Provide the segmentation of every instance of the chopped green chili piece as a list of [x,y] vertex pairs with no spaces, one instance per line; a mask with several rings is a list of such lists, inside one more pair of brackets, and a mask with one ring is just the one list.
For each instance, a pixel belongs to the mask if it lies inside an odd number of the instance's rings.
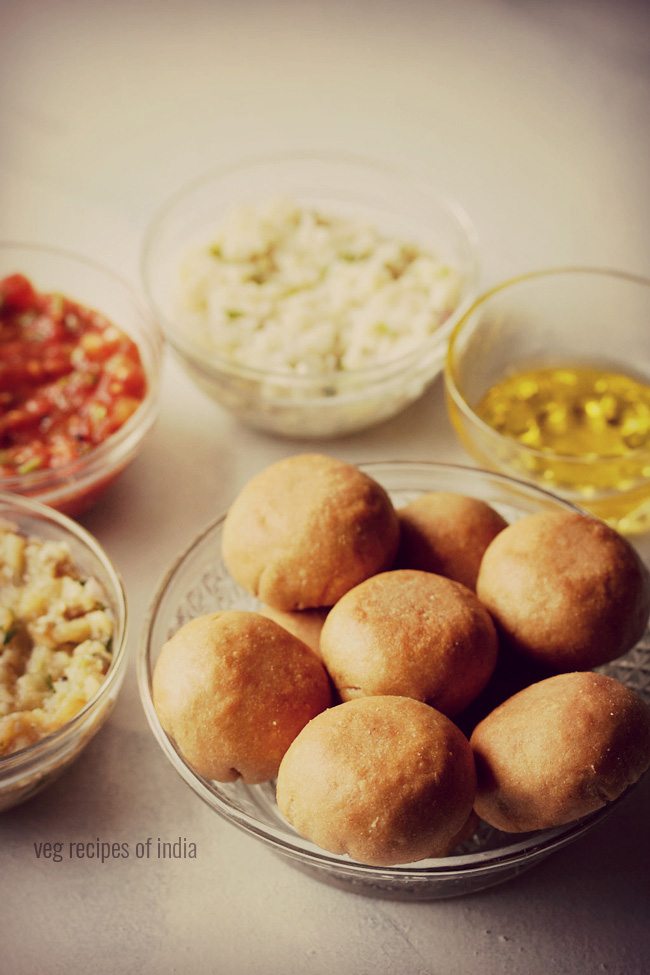
[[30,473],[40,468],[42,464],[41,458],[34,457],[26,461],[17,468],[17,473],[22,475]]

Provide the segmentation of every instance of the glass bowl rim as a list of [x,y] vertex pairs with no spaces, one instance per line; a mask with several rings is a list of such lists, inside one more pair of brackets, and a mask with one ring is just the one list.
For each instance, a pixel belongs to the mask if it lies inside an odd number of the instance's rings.
[[125,587],[121,576],[103,547],[93,535],[70,517],[37,500],[8,492],[0,491],[0,504],[7,504],[16,508],[16,519],[23,513],[34,516],[39,520],[53,523],[62,530],[64,536],[72,535],[100,563],[108,578],[110,585],[110,595],[114,601],[115,625],[119,635],[119,640],[114,639],[111,663],[103,681],[88,702],[62,726],[27,746],[0,756],[0,782],[5,772],[20,771],[21,767],[41,758],[45,758],[75,736],[78,729],[121,677],[128,658],[127,649],[128,627],[128,607]]
[[[462,205],[455,199],[432,188],[420,173],[384,160],[376,160],[360,155],[326,151],[250,155],[233,162],[212,168],[186,182],[165,200],[152,217],[144,234],[140,258],[140,275],[149,304],[159,319],[166,339],[177,354],[187,358],[210,379],[225,374],[252,381],[282,383],[305,389],[318,385],[377,380],[403,372],[426,351],[444,344],[455,324],[474,300],[479,279],[478,236],[475,226]],[[295,163],[345,165],[368,169],[387,177],[401,180],[413,190],[424,195],[447,213],[461,233],[467,255],[467,267],[463,282],[464,295],[445,321],[420,346],[393,359],[352,370],[334,371],[313,375],[301,375],[289,371],[258,368],[238,363],[213,352],[206,363],[205,351],[179,336],[156,299],[150,271],[151,256],[166,220],[195,192],[222,178],[266,165],[290,165]],[[338,397],[321,397],[327,403]]]
[[[513,276],[499,282],[482,292],[460,316],[451,330],[447,347],[443,372],[446,393],[468,422],[481,431],[484,436],[495,442],[512,444],[521,453],[547,463],[563,463],[578,466],[593,464],[593,460],[568,455],[549,450],[542,450],[529,446],[504,435],[491,426],[476,413],[458,387],[455,355],[457,344],[464,329],[471,320],[475,312],[497,295],[515,288],[519,285],[546,278],[579,275],[591,275],[595,277],[609,278],[650,288],[650,278],[642,275],[615,268],[584,265],[568,265],[535,270]],[[648,453],[648,447],[640,447],[632,450],[627,456],[631,461]],[[602,461],[609,459],[607,455],[598,457]],[[611,460],[621,460],[616,456],[612,456]]]
[[[162,728],[153,705],[151,689],[151,640],[153,623],[160,605],[175,577],[193,551],[224,521],[227,511],[222,513],[199,532],[175,559],[159,581],[143,622],[136,660],[136,672],[141,701],[149,725],[158,744],[175,770],[197,796],[228,822],[305,866],[333,868],[350,876],[378,880],[386,877],[408,879],[416,882],[451,876],[479,874],[523,860],[529,861],[558,849],[590,828],[592,824],[605,818],[628,794],[633,786],[612,802],[582,818],[552,829],[526,834],[527,838],[496,849],[444,858],[432,858],[418,863],[381,867],[360,863],[322,850],[298,835],[288,838],[275,827],[263,825],[253,816],[234,808],[214,793],[207,780],[191,769]],[[461,464],[426,461],[372,461],[359,464],[359,468],[370,475],[387,469],[425,473],[450,472],[475,478],[486,477],[507,487],[512,485],[530,495],[542,497],[567,510],[585,514],[578,506],[538,486],[504,474]]]
[[[48,468],[21,475],[7,475],[0,477],[0,491],[21,493],[25,492],[54,501],[59,501],[57,493],[69,487],[78,492],[89,483],[108,473],[140,442],[155,420],[160,392],[160,378],[163,349],[163,333],[155,319],[130,283],[111,268],[95,260],[65,248],[18,240],[0,240],[0,255],[11,250],[64,260],[97,273],[119,288],[127,298],[142,326],[142,336],[134,337],[127,329],[122,329],[137,345],[147,380],[146,394],[138,408],[120,428],[82,457],[55,468]],[[83,306],[104,314],[101,308],[79,301]],[[78,301],[74,295],[66,295],[74,301]],[[141,345],[147,345],[143,356]]]

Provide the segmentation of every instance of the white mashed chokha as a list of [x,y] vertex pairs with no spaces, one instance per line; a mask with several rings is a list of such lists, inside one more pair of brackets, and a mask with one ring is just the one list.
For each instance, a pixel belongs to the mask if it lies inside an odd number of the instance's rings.
[[190,338],[206,351],[247,367],[306,375],[347,372],[389,361],[420,347],[459,304],[462,282],[460,272],[415,245],[384,236],[376,229],[349,217],[326,215],[282,198],[258,207],[238,207],[228,213],[213,242],[189,253],[181,268],[179,317]]

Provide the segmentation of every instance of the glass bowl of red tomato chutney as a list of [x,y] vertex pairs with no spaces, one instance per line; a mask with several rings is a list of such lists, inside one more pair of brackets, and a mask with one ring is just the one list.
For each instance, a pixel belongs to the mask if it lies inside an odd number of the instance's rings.
[[88,509],[134,458],[156,417],[163,335],[126,282],[111,271],[83,257],[62,250],[26,244],[0,243],[0,490],[31,496],[65,513],[77,515]]

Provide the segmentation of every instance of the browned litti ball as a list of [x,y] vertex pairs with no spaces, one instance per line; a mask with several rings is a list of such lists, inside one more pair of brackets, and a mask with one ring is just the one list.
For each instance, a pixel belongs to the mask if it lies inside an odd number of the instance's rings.
[[280,811],[300,834],[332,853],[346,853],[359,862],[378,865],[406,863],[434,856],[445,856],[464,837],[473,831],[474,822],[468,822],[475,792],[475,774],[471,750],[463,734],[442,714],[418,701],[400,697],[382,696],[347,702],[322,713],[305,727],[289,748],[281,764],[277,782],[277,800]]
[[260,609],[261,614],[274,621],[301,640],[320,657],[320,635],[329,609],[309,609],[293,611],[278,610],[273,607],[262,605]]
[[612,529],[598,520],[568,511],[539,513],[524,517],[498,534],[488,547],[482,561],[477,584],[477,594],[495,620],[508,645],[519,653],[552,670],[565,671],[588,669],[615,659],[633,647],[643,634],[650,610],[650,577],[632,546]]
[[373,695],[398,695],[418,699],[449,715],[458,714],[482,691],[494,670],[497,654],[497,637],[491,618],[474,593],[461,584],[434,574],[412,570],[396,570],[374,576],[347,593],[330,611],[322,630],[320,644],[321,656],[343,700]]
[[591,672],[575,672],[551,677],[525,688],[499,706],[476,726],[470,740],[475,758],[478,782],[475,809],[480,817],[496,828],[511,832],[529,831],[559,826],[589,814],[615,799],[631,784],[637,781],[650,764],[650,709],[640,697],[615,679]]
[[286,749],[309,720],[329,706],[331,699],[329,680],[321,663],[307,646],[274,622],[256,613],[226,611],[198,617],[180,628],[162,648],[153,673],[153,702],[163,728],[175,741],[184,758],[200,775],[220,781],[232,781],[239,778],[248,783],[263,782],[275,776]]
[[399,530],[397,516],[388,495],[380,485],[354,466],[324,455],[304,454],[286,458],[267,467],[248,482],[235,500],[225,520],[223,534],[223,558],[230,573],[244,587],[270,606],[283,610],[295,610],[333,605],[345,592],[366,578],[390,566],[397,550]]
[[505,519],[486,503],[477,499],[447,492],[430,492],[419,497],[398,511],[401,533],[397,562],[400,568],[418,569],[442,575],[475,589],[480,565],[485,550],[494,537],[508,525]]

